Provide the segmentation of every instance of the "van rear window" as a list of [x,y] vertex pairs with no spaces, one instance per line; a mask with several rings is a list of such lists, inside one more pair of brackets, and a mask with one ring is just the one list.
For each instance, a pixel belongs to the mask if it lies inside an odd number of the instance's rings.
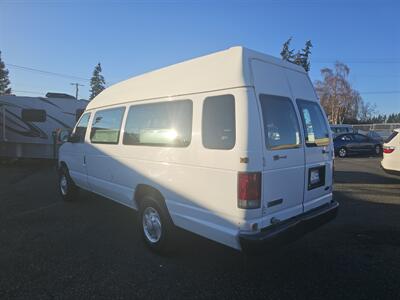
[[327,146],[329,143],[329,131],[324,117],[322,111],[320,107],[316,102],[297,99],[297,104],[299,109],[303,124],[303,128],[307,147],[312,147]]
[[289,98],[285,97],[269,95],[260,95],[260,100],[262,112],[264,127],[265,141],[267,149],[272,150],[288,149],[300,147],[301,142],[300,139],[300,131],[296,114],[292,102]]

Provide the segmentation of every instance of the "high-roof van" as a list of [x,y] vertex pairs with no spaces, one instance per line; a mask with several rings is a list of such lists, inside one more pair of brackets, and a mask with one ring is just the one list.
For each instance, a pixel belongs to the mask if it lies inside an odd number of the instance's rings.
[[334,154],[331,134],[328,123],[307,73],[300,67],[273,57],[241,47],[233,48],[190,60],[123,81],[106,89],[90,102],[66,143],[61,146],[59,153],[59,189],[64,200],[74,200],[78,188],[91,191],[139,211],[139,224],[144,240],[150,248],[161,251],[170,246],[175,226],[239,250],[257,248],[300,235],[325,223],[335,217],[339,205],[332,196],[333,160]]

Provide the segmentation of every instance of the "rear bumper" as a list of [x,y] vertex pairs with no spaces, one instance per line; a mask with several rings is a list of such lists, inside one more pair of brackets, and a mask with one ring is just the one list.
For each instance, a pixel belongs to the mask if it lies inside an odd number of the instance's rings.
[[249,251],[257,250],[268,248],[295,240],[301,236],[317,228],[330,221],[336,217],[339,205],[337,201],[332,201],[328,203],[297,216],[290,219],[268,227],[255,234],[239,234],[240,243],[242,250],[246,252]]
[[392,175],[396,175],[400,176],[400,172],[399,170],[389,169],[385,168],[381,163],[381,168],[388,174]]

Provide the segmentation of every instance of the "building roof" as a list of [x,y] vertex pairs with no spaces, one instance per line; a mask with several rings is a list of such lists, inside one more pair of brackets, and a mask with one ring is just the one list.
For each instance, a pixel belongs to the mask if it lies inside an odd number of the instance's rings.
[[305,71],[299,66],[268,55],[239,46],[204,56],[196,58],[140,75],[118,83],[104,90],[88,104],[87,109],[91,109],[118,104],[126,102],[169,97],[192,94],[194,93],[249,86],[253,86],[250,68],[250,59],[256,59],[264,61],[304,73]]

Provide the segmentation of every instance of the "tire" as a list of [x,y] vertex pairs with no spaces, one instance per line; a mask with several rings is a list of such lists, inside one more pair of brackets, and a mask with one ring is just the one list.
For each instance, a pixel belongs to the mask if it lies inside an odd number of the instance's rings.
[[382,147],[379,145],[375,145],[374,149],[374,153],[376,156],[380,156],[382,153]]
[[64,201],[71,201],[77,198],[79,189],[75,184],[69,174],[68,168],[64,166],[61,166],[59,170],[58,185],[58,189],[60,194]]
[[151,196],[145,196],[140,202],[139,219],[138,217],[140,231],[145,244],[153,251],[162,254],[166,254],[172,250],[173,234],[174,226],[172,222],[165,206]]
[[345,158],[347,155],[347,149],[345,147],[341,147],[338,151],[338,156],[341,158]]

